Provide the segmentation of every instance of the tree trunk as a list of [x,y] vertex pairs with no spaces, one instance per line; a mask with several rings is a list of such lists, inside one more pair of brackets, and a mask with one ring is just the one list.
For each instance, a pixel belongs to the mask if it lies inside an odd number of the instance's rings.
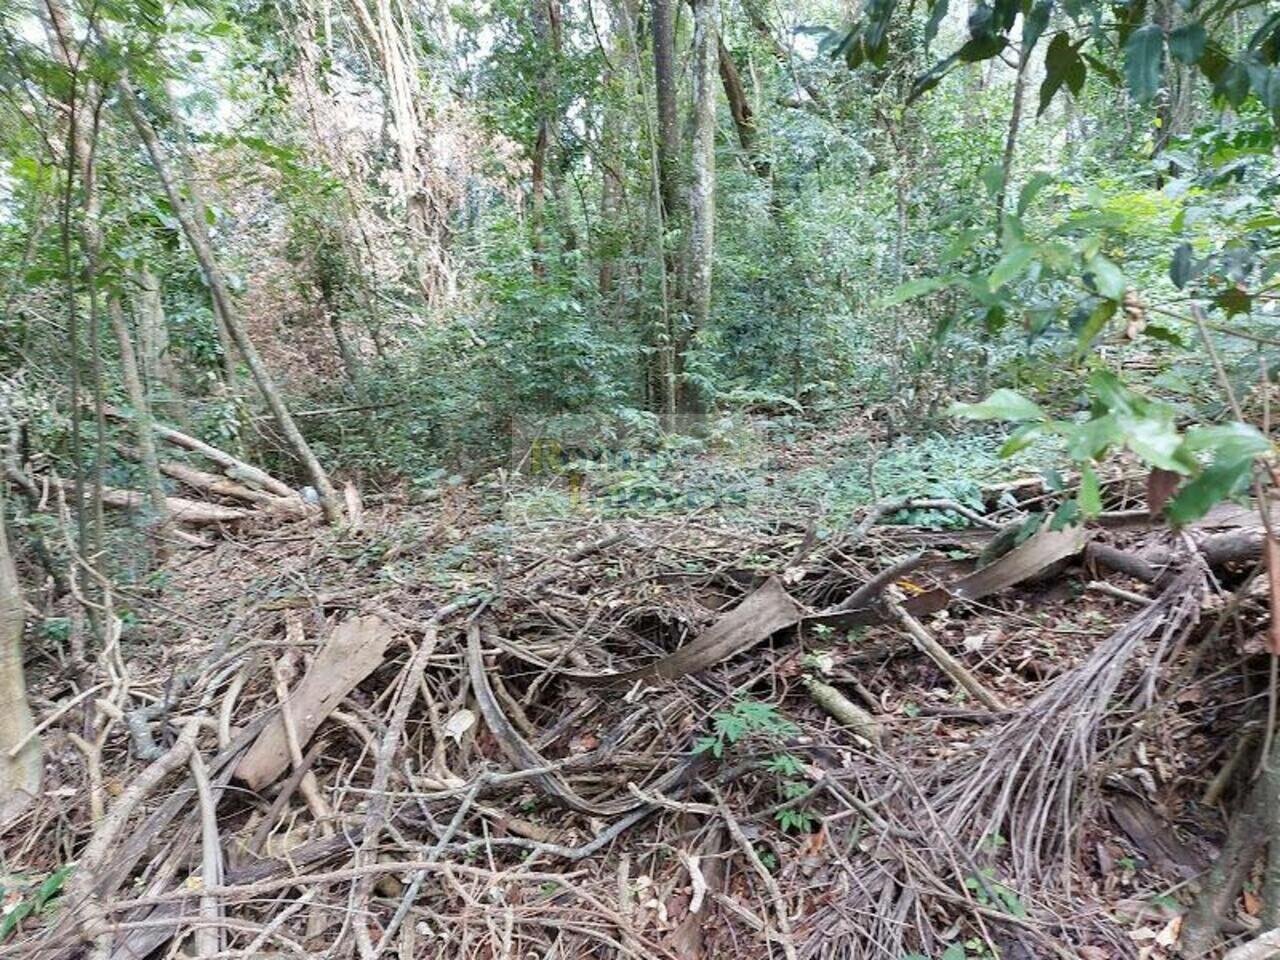
[[380,70],[395,132],[395,143],[406,207],[406,220],[412,243],[416,278],[427,306],[434,306],[453,293],[456,279],[447,254],[447,215],[436,209],[429,179],[429,144],[424,133],[424,93],[412,38],[404,34],[397,23],[390,0],[369,0],[356,0],[351,4],[357,24],[375,55],[375,66]]
[[664,216],[669,224],[675,216],[679,201],[679,133],[678,129],[674,56],[674,12],[672,0],[651,0],[655,86],[655,96],[657,107],[657,137],[660,192]]
[[1018,60],[1016,76],[1013,90],[1011,111],[1002,158],[1002,180],[996,203],[996,227],[998,234],[1003,226],[1003,217],[1007,207],[1007,199],[1015,156],[1017,139],[1020,129],[1026,82],[1031,49],[1024,44]]
[[754,112],[747,96],[737,69],[728,50],[722,41],[717,43],[719,72],[741,147],[754,172],[762,179],[767,181],[770,176],[770,162],[759,153],[757,143],[757,127]]
[[[679,355],[682,372],[686,365],[684,360],[693,336],[707,326],[710,314],[714,245],[715,185],[715,136],[718,0],[696,0],[694,11],[693,93],[694,99],[694,118],[691,157],[689,256],[690,277],[688,299],[689,320],[679,339]],[[694,409],[699,403],[686,383],[680,383],[681,408]]]
[[[171,84],[166,83],[165,89],[171,122],[175,126],[177,134],[176,140],[179,156],[181,160],[188,194],[194,217],[202,225],[207,223],[206,206],[195,173],[195,168],[188,149],[187,132]],[[215,297],[211,303],[222,356],[223,381],[228,392],[234,395],[238,389],[238,361],[235,340],[231,333],[229,323],[218,301]]]
[[531,15],[534,35],[542,51],[546,51],[550,61],[543,66],[538,84],[539,109],[537,115],[531,174],[531,210],[530,225],[534,275],[540,278],[545,274],[545,244],[544,231],[548,165],[552,163],[551,152],[552,131],[558,120],[557,112],[558,86],[556,63],[559,55],[561,35],[561,13],[559,0],[532,0]]
[[[0,502],[0,826],[7,824],[25,808],[40,792],[43,766],[39,739],[33,736],[34,722],[26,693],[21,642],[24,624],[24,605],[16,570],[5,534],[2,502]],[[11,756],[21,743],[23,747]]]
[[108,301],[108,312],[116,337],[120,356],[121,374],[134,415],[135,437],[143,470],[145,486],[155,518],[155,529],[162,538],[168,531],[171,520],[159,466],[149,402],[142,382],[130,333],[119,298],[113,294]]
[[276,385],[241,322],[222,273],[213,254],[203,221],[197,219],[191,206],[176,184],[153,127],[143,114],[127,78],[122,78],[118,85],[123,106],[140,136],[177,217],[204,273],[216,303],[221,311],[229,332],[255,380],[282,433],[302,465],[316,491],[326,518],[333,524],[342,521],[342,511],[337,494],[327,474],[296,425]]
[[163,305],[161,280],[145,265],[134,277],[140,291],[131,303],[137,320],[138,357],[141,376],[153,409],[185,426],[188,419],[183,397],[183,387],[170,345],[167,323]]

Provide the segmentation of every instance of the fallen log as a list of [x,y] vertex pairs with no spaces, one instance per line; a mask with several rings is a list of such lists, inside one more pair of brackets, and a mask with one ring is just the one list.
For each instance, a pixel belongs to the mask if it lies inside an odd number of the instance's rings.
[[[201,493],[254,504],[272,513],[283,516],[300,517],[307,515],[308,506],[297,494],[284,497],[251,488],[225,476],[209,473],[190,466],[172,461],[163,461],[158,465],[161,473]],[[139,460],[139,452],[134,448],[118,444],[114,447],[124,456],[132,460]]]
[[[153,429],[157,437],[167,442],[199,454],[219,466],[227,476],[246,484],[256,486],[279,497],[286,498],[297,497],[296,493],[286,484],[260,469],[198,439],[156,422]],[[104,409],[105,416],[113,420],[127,422],[132,420],[131,415],[117,408],[109,406]]]
[[[249,509],[207,503],[178,497],[166,497],[166,504],[170,514],[175,521],[197,526],[242,521],[261,514]],[[104,505],[115,509],[136,510],[147,509],[149,505],[146,495],[141,492],[117,488],[102,487],[102,498]]]

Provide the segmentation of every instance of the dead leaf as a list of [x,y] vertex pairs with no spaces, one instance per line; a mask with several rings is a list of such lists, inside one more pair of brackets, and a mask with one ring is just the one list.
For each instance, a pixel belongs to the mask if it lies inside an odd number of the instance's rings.
[[445,724],[444,733],[460,745],[462,736],[476,724],[476,714],[468,709],[461,709],[452,715]]
[[1150,516],[1157,517],[1161,515],[1165,505],[1177,488],[1181,479],[1180,474],[1159,468],[1152,468],[1147,478],[1146,486],[1148,509]]
[[1260,897],[1255,893],[1248,890],[1243,890],[1243,897],[1244,911],[1248,916],[1255,917],[1260,914],[1262,907],[1262,902]]
[[1172,946],[1177,943],[1180,934],[1180,930],[1182,919],[1181,915],[1172,918],[1156,936],[1156,944],[1165,947]]

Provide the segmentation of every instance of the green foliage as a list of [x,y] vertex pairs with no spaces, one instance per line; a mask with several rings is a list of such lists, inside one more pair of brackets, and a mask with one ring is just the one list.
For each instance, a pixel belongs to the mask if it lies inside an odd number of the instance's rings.
[[[1082,466],[1082,479],[1076,502],[1080,513],[1089,518],[1101,510],[1098,480],[1091,464],[1103,460],[1114,447],[1126,447],[1150,467],[1193,477],[1170,504],[1167,516],[1178,525],[1201,517],[1216,503],[1237,491],[1250,475],[1255,458],[1274,452],[1271,442],[1251,425],[1237,422],[1180,432],[1175,424],[1175,411],[1171,406],[1151,400],[1127,388],[1110,372],[1098,369],[1088,381],[1092,401],[1089,419],[1053,420],[1040,412],[1031,428],[1064,437],[1069,455]],[[1031,420],[1029,402],[1008,390],[982,404],[956,406],[952,411],[959,416],[990,418],[989,412],[996,409],[995,417],[1010,420]],[[1206,455],[1213,458],[1207,467],[1201,461]]]
[[[73,864],[58,868],[39,883],[30,886],[22,885],[15,890],[6,890],[4,885],[0,883],[0,900],[6,903],[5,913],[0,920],[0,943],[4,942],[29,917],[46,911],[56,899],[68,877],[74,869]],[[18,898],[15,903],[11,898],[16,894]]]
[[966,877],[964,883],[981,905],[1001,910],[1016,918],[1023,919],[1027,914],[1026,909],[1021,899],[1014,890],[996,880],[995,869],[990,867],[980,869],[978,874]]
[[712,715],[712,734],[701,738],[695,744],[693,753],[708,753],[717,759],[723,758],[726,748],[751,735],[758,735],[767,739],[779,739],[795,735],[799,731],[796,726],[777,712],[771,705],[752,700],[737,700],[727,711],[719,711]]

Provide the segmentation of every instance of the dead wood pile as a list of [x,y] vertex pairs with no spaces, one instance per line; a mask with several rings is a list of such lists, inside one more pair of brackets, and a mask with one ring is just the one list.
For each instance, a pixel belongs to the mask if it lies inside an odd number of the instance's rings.
[[[1266,605],[1254,579],[1261,527],[1247,510],[1222,510],[1193,530],[1171,535],[1112,494],[1115,510],[1091,529],[1041,530],[985,566],[974,568],[990,517],[962,530],[922,531],[890,524],[902,501],[869,509],[858,525],[824,540],[798,525],[692,519],[510,525],[458,499],[425,518],[390,507],[366,510],[362,529],[333,533],[276,516],[274,529],[229,531],[217,546],[170,559],[165,596],[129,596],[139,621],[99,663],[55,669],[39,680],[50,766],[45,796],[3,835],[7,864],[35,876],[77,861],[55,908],[23,922],[0,956],[125,959],[186,953],[206,957],[639,957],[935,958],[956,942],[1014,957],[1161,957],[1177,937],[1178,913],[1151,900],[1200,874],[1212,851],[1179,839],[1179,830],[1221,827],[1201,793],[1249,739],[1256,694],[1234,661],[1255,654]],[[1249,772],[1237,765],[1213,800],[1234,794]],[[1225,930],[1246,930],[1233,895]]]

